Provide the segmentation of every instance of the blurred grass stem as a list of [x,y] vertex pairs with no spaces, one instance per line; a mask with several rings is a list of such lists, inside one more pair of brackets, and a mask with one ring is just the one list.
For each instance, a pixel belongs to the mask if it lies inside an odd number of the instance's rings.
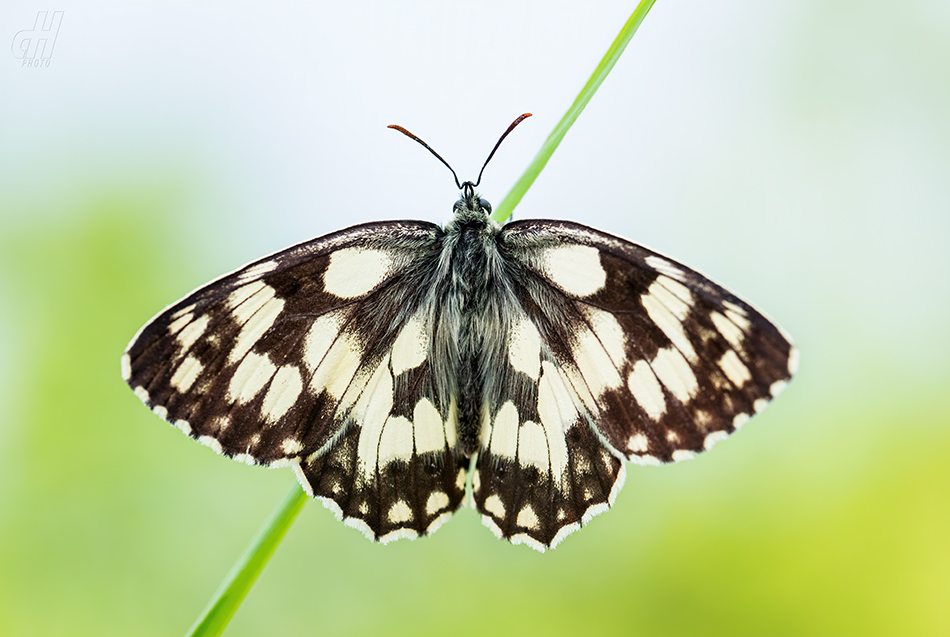
[[299,485],[295,484],[283,501],[271,514],[245,549],[212,597],[202,614],[193,625],[186,635],[206,637],[221,634],[255,582],[306,501],[308,496]]
[[499,223],[504,223],[511,215],[514,209],[526,193],[545,166],[559,144],[618,60],[652,6],[656,0],[642,0],[636,8],[568,110],[552,131],[528,167],[509,192],[493,211],[492,219]]
[[[209,637],[221,634],[256,580],[307,499],[307,494],[296,484],[280,506],[276,508],[246,548],[215,593],[204,611],[187,634],[196,637]],[[524,173],[494,211],[492,218],[499,223],[506,221],[544,167],[567,132],[579,116],[621,55],[656,0],[641,0],[571,106],[548,137]]]

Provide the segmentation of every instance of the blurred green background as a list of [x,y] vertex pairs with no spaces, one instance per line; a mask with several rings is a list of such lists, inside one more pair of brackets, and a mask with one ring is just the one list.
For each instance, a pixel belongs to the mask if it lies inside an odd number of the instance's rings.
[[[770,313],[795,336],[802,351],[802,370],[785,395],[729,442],[691,462],[656,469],[632,466],[615,507],[546,555],[500,542],[466,509],[430,539],[374,546],[315,503],[308,503],[226,634],[459,634],[844,635],[950,635],[950,248],[950,6],[945,2],[696,2],[659,0],[615,69],[515,214],[573,219],[642,242],[705,272]],[[9,42],[44,10],[66,11],[48,67],[30,68],[0,47],[0,635],[163,635],[184,633],[265,517],[294,483],[290,471],[252,468],[220,458],[152,416],[121,382],[118,361],[126,342],[150,316],[197,285],[260,255],[347,225],[379,218],[447,219],[457,194],[445,168],[384,125],[398,122],[426,139],[467,179],[505,127],[521,111],[536,113],[508,140],[485,175],[483,195],[498,202],[568,106],[635,3],[404,3],[227,5],[214,2],[39,5],[17,0],[0,7],[0,40]]]

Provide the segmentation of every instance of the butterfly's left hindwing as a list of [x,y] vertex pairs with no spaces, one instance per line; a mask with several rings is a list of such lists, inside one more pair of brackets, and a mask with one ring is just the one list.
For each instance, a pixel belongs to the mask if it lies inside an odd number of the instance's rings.
[[624,480],[623,459],[646,465],[688,459],[737,430],[784,388],[797,366],[797,352],[785,335],[763,315],[702,275],[640,246],[577,224],[555,221],[526,220],[504,226],[497,242],[519,304],[509,309],[514,325],[500,373],[509,375],[504,387],[518,387],[518,381],[530,380],[536,391],[496,396],[487,406],[480,453],[473,481],[475,502],[486,522],[498,535],[542,549],[556,545],[562,538],[611,505]]
[[123,376],[141,400],[157,414],[218,452],[249,463],[293,467],[304,488],[370,537],[385,540],[430,532],[462,503],[465,473],[458,460],[450,397],[439,395],[429,370],[425,296],[435,275],[443,231],[432,223],[392,222],[362,225],[308,242],[260,260],[197,290],[158,315],[133,338],[123,359]]

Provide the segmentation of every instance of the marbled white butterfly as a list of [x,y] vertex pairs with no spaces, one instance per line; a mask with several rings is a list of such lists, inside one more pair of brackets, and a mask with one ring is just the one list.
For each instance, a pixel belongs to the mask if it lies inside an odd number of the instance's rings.
[[291,467],[303,488],[349,525],[382,542],[432,533],[462,504],[471,471],[472,504],[497,536],[544,551],[612,505],[625,479],[624,463],[657,464],[688,459],[736,431],[783,389],[797,368],[798,354],[787,335],[755,309],[695,271],[634,243],[572,222],[522,219],[499,227],[472,182],[457,183],[462,194],[446,227],[423,221],[376,222],[351,227],[262,258],[191,293],[156,316],[132,339],[121,361],[122,377],[153,412],[219,453],[249,464]]

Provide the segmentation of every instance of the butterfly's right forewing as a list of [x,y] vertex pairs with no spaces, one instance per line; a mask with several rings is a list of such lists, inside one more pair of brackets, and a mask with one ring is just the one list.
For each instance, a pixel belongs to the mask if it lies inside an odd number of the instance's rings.
[[[545,550],[612,504],[624,478],[623,460],[652,464],[682,460],[707,449],[739,428],[783,389],[797,368],[797,351],[785,334],[763,315],[721,287],[688,268],[628,241],[571,222],[528,220],[505,225],[499,243],[506,266],[508,284],[515,290],[518,305],[507,309],[514,326],[500,371],[510,377],[487,414],[476,474],[473,478],[475,502],[487,525],[500,536]],[[513,391],[520,386],[533,386],[533,391]]]

